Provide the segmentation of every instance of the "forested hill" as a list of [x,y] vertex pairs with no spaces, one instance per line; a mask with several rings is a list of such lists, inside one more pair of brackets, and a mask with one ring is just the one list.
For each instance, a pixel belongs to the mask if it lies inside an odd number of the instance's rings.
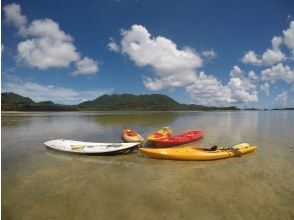
[[1,110],[8,111],[76,111],[80,110],[81,111],[174,111],[197,110],[239,110],[235,107],[210,107],[199,105],[190,104],[190,105],[185,104],[181,104],[177,102],[173,99],[165,95],[160,94],[142,95],[122,94],[104,95],[97,98],[95,100],[83,102],[79,104],[75,105],[64,105],[56,104],[51,101],[36,102],[29,98],[24,97],[14,93],[2,93]]
[[8,93],[1,93],[1,110],[4,111],[75,111],[77,110],[76,106],[73,106],[56,104],[51,101],[36,102],[29,98],[10,92]]
[[111,95],[104,95],[92,101],[88,101],[81,103],[77,105],[78,109],[83,110],[113,110],[117,111],[132,110],[143,110],[152,111],[183,110],[239,110],[235,107],[226,107],[222,108],[214,107],[210,107],[199,105],[193,105],[181,104],[177,102],[173,99],[165,95],[160,94],[142,95],[122,94],[120,95],[116,94]]

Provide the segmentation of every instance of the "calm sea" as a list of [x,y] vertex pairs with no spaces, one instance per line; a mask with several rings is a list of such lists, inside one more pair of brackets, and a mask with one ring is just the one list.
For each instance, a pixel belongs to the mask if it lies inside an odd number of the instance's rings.
[[[294,219],[294,111],[237,111],[235,112],[134,112],[118,113],[114,112],[32,113],[2,114],[2,219]],[[137,151],[129,155],[109,156],[82,156],[57,153],[45,148],[43,142],[58,138],[97,142],[120,142],[120,131],[125,127],[133,127],[144,137],[163,126],[171,126],[175,134],[195,129],[201,129],[205,135],[201,141],[194,142],[193,145],[206,146],[219,145],[228,147],[244,142],[259,146],[256,152],[238,157],[215,161],[178,161],[158,160],[144,157]]]

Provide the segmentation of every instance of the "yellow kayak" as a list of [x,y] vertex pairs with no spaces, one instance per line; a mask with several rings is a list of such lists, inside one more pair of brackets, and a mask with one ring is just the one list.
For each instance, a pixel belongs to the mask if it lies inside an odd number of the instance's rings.
[[168,148],[156,148],[158,149],[150,148],[140,148],[141,152],[150,157],[159,159],[182,160],[214,160],[221,159],[238,156],[255,151],[258,148],[255,146],[251,146],[247,143],[243,143],[235,146],[231,148],[221,148],[213,150],[211,148],[207,148],[191,146],[184,147]]
[[172,132],[170,128],[168,127],[164,127],[163,129],[159,130],[152,134],[147,137],[148,142],[149,141],[153,141],[161,138],[166,138],[172,135]]

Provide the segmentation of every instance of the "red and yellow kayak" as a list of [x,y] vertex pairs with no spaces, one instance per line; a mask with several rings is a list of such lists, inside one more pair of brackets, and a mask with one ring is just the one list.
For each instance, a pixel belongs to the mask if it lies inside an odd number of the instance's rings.
[[168,127],[164,127],[163,129],[159,130],[152,134],[147,137],[148,142],[149,141],[153,141],[161,138],[166,138],[171,136],[172,134],[172,132],[170,128]]
[[193,146],[182,147],[170,148],[156,148],[158,149],[150,148],[140,148],[141,152],[150,157],[159,159],[180,160],[194,161],[199,160],[214,160],[221,159],[238,156],[255,151],[258,148],[255,146],[251,146],[247,143],[243,143],[235,146],[236,147],[224,149],[224,148],[211,151],[210,148],[197,147]]
[[138,133],[133,129],[130,129],[127,128],[123,129],[121,136],[123,137],[121,138],[127,142],[143,142],[144,140],[144,138]]
[[185,133],[179,135],[162,138],[157,139],[153,140],[153,144],[157,147],[170,147],[184,144],[192,142],[197,140],[203,137],[203,132],[196,130],[197,131],[193,131]]

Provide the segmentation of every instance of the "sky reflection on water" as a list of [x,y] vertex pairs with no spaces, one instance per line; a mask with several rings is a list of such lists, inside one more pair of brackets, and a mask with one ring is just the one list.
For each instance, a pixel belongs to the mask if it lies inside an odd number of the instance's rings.
[[[223,218],[266,218],[273,219],[294,217],[293,199],[294,195],[293,188],[294,182],[293,171],[294,115],[293,111],[242,111],[238,112],[168,112],[86,113],[48,113],[2,114],[2,217],[6,219],[38,219],[49,218],[76,219],[80,218],[92,219],[98,216],[102,218],[113,219],[127,218],[132,219],[159,218],[181,219],[202,218],[218,219]],[[143,156],[137,151],[132,154],[109,157],[103,156],[80,156],[57,153],[45,148],[42,143],[50,139],[62,138],[98,142],[119,142],[122,127],[134,127],[144,136],[165,125],[169,125],[176,134],[194,129],[202,129],[205,135],[203,139],[192,144],[209,146],[213,145],[232,146],[238,143],[247,142],[258,146],[258,150],[251,154],[225,160],[205,162],[197,161],[172,161],[151,159]]]

